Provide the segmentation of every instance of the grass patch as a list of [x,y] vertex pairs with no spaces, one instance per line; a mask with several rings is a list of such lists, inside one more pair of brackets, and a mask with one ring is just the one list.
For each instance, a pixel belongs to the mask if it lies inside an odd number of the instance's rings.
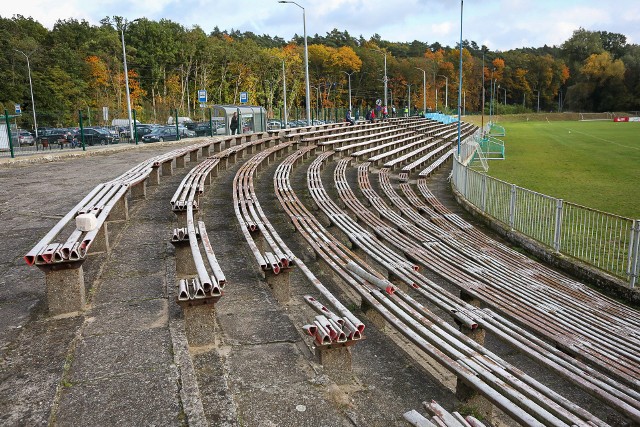
[[615,123],[611,121],[582,122],[578,121],[525,121],[521,122],[500,122],[507,132],[504,138],[506,159],[489,162],[489,175],[534,191],[599,210],[635,219],[640,218],[640,193],[637,186],[640,181],[640,123]]

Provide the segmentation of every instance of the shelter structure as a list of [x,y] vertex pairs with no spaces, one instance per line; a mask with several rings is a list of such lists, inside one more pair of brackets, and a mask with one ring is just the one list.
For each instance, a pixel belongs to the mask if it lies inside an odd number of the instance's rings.
[[230,136],[230,123],[234,112],[238,112],[239,122],[241,126],[238,133],[250,133],[263,132],[267,131],[267,117],[266,110],[262,107],[258,106],[238,105],[214,105],[213,110],[212,119],[217,122],[221,121],[225,128],[225,134]]

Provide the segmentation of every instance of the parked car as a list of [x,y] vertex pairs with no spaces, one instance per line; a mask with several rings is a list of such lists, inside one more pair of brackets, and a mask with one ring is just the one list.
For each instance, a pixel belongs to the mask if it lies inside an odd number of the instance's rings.
[[183,126],[179,125],[178,128],[180,135],[181,138],[186,138],[195,137],[197,136],[195,131],[189,129]]
[[[148,134],[152,132],[152,131],[160,126],[153,124],[140,124],[136,126],[136,130],[135,131],[137,135],[139,140],[141,140],[143,136]],[[128,129],[126,133],[128,136]]]
[[[186,123],[185,126],[188,129],[195,132],[196,136],[208,136],[210,133],[210,123],[208,122],[193,122],[189,123]],[[214,130],[216,125],[215,123],[214,123],[213,122]]]
[[28,131],[19,128],[17,138],[18,139],[18,143],[20,146],[27,145],[34,145],[35,141],[35,139],[32,134]]
[[178,136],[175,126],[164,126],[162,127],[157,127],[151,132],[147,134],[142,137],[142,142],[145,143],[171,141],[177,140]]
[[39,142],[44,146],[51,144],[62,144],[69,143],[73,140],[74,136],[74,132],[69,129],[65,128],[56,128],[52,129],[48,129],[41,133],[39,131]]
[[[85,144],[92,146],[92,145],[97,144],[104,145],[117,143],[121,142],[119,136],[114,135],[108,131],[102,128],[84,128],[83,131]],[[81,140],[81,133],[77,132],[75,136],[80,143]]]

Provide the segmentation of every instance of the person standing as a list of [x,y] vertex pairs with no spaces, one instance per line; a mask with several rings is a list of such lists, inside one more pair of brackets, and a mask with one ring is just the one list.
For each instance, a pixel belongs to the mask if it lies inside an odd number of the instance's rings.
[[237,133],[238,133],[238,119],[237,112],[234,112],[232,117],[231,119],[230,126],[231,134],[234,135]]

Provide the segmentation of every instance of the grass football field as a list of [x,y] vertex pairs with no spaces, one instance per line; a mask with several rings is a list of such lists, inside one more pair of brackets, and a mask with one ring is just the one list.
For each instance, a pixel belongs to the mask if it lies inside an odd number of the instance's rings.
[[497,123],[505,128],[505,160],[489,160],[489,175],[525,188],[595,209],[635,219],[640,219],[640,122],[617,123],[610,121],[593,121],[589,122],[571,121],[525,121]]

